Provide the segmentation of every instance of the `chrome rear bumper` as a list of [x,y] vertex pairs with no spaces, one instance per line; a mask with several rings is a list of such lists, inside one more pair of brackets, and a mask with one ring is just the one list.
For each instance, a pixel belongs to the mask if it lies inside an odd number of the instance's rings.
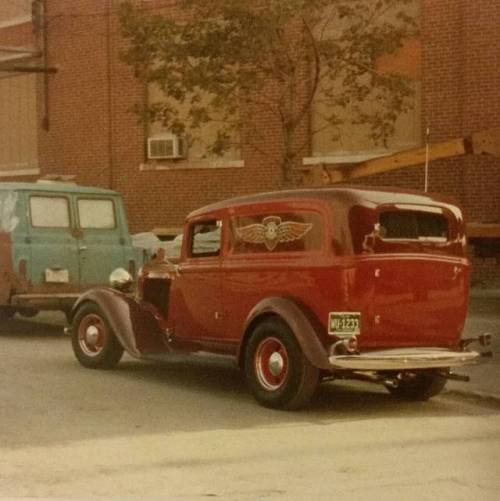
[[443,348],[408,348],[406,349],[396,349],[372,351],[367,353],[348,355],[333,355],[329,357],[329,361],[333,370],[380,371],[384,370],[391,371],[442,368],[447,368],[473,364],[478,362],[480,357],[480,353],[473,351],[467,351],[463,352],[450,350]]

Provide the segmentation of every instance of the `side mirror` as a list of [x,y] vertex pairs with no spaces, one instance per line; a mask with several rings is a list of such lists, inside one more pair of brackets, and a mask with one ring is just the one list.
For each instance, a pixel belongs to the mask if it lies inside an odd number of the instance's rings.
[[116,268],[110,275],[109,279],[110,287],[114,289],[118,290],[122,292],[130,292],[133,282],[133,278],[129,272],[122,268]]

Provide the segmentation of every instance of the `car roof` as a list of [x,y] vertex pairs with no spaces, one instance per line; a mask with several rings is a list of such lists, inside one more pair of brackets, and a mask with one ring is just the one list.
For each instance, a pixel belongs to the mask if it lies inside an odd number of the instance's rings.
[[72,193],[87,194],[104,195],[120,195],[116,192],[108,189],[88,186],[83,186],[68,182],[52,181],[39,181],[35,182],[0,182],[0,191],[26,191]]
[[335,187],[321,188],[296,189],[268,192],[238,197],[226,200],[205,206],[190,213],[188,218],[201,216],[206,213],[213,212],[223,209],[242,207],[265,202],[269,202],[298,199],[303,200],[318,200],[326,202],[337,200],[343,200],[347,205],[368,204],[375,205],[397,203],[405,204],[438,205],[445,206],[456,205],[452,199],[441,195],[425,193],[421,191],[402,189],[394,187],[373,187],[340,185]]

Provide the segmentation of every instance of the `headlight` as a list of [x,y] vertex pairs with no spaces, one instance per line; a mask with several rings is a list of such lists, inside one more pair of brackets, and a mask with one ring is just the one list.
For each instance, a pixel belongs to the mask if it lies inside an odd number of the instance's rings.
[[111,287],[122,292],[126,292],[130,290],[133,283],[133,279],[130,273],[126,270],[122,268],[117,268],[110,274],[109,281]]

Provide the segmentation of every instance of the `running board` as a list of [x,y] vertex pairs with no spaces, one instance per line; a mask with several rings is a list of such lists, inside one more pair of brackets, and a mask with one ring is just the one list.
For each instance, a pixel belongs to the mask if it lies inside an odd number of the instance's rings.
[[11,299],[11,306],[15,308],[20,307],[33,307],[39,309],[53,309],[55,310],[63,308],[71,308],[81,294],[79,293],[41,293],[35,294],[22,294],[14,295]]

